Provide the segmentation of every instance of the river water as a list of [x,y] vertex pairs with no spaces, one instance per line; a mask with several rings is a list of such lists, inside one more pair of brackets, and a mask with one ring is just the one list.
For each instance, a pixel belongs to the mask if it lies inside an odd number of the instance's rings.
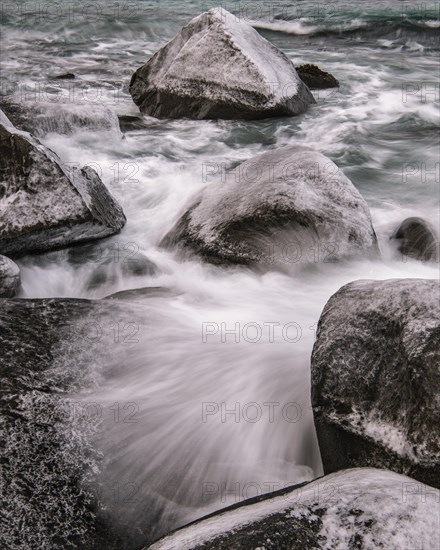
[[[27,3],[23,13],[18,3],[3,7],[1,93],[28,106],[35,114],[41,140],[67,163],[91,164],[123,207],[129,222],[119,235],[77,250],[21,258],[22,298],[100,298],[119,291],[144,287],[164,287],[171,290],[143,301],[145,321],[92,325],[84,343],[116,329],[125,346],[101,368],[94,381],[70,396],[73,401],[98,404],[103,416],[94,441],[104,457],[97,478],[101,500],[116,524],[129,524],[137,534],[126,545],[130,548],[231,502],[322,475],[310,406],[310,359],[318,318],[328,298],[344,284],[360,278],[437,278],[438,264],[426,264],[400,256],[388,241],[395,227],[408,216],[420,216],[439,229],[438,100],[439,4],[410,2],[225,2],[222,6],[249,22],[292,59],[294,64],[315,63],[339,78],[340,89],[315,92],[317,103],[299,117],[257,121],[169,121],[140,116],[127,91],[131,74],[193,17],[213,3],[139,0],[127,3],[53,2]],[[288,144],[309,145],[331,158],[354,183],[369,204],[382,254],[381,259],[359,259],[337,263],[320,261],[302,269],[260,273],[244,268],[225,268],[182,258],[158,245],[194,193],[214,180],[208,173],[235,165],[259,153]],[[138,117],[135,126],[119,128],[118,116]],[[74,72],[75,80],[50,80],[55,74]],[[115,487],[122,493],[115,499]]]

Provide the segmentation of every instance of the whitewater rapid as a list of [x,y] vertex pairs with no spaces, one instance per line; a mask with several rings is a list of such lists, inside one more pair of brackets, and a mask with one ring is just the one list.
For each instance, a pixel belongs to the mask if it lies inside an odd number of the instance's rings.
[[[254,23],[297,64],[315,62],[339,78],[341,89],[316,92],[317,105],[295,118],[253,122],[169,121],[142,117],[137,128],[122,133],[117,115],[139,116],[126,90],[131,73],[171,36],[198,6],[169,10],[167,22],[148,3],[149,17],[132,23],[99,21],[86,26],[26,28],[6,27],[4,70],[16,76],[6,83],[8,90],[34,90],[37,81],[45,91],[30,98],[50,119],[41,140],[66,162],[92,165],[121,204],[129,221],[121,234],[89,246],[73,260],[66,250],[19,260],[22,278],[21,298],[61,297],[99,299],[115,292],[144,287],[161,287],[170,290],[133,304],[133,321],[115,318],[100,324],[98,329],[109,334],[117,326],[128,343],[102,364],[90,365],[96,376],[69,398],[85,407],[90,403],[98,404],[103,416],[93,442],[104,458],[96,479],[102,499],[117,523],[128,523],[135,529],[153,525],[147,536],[156,537],[204,513],[257,494],[322,475],[310,404],[310,356],[320,314],[328,298],[344,284],[357,279],[438,278],[438,266],[401,257],[388,240],[394,229],[406,217],[419,216],[439,227],[436,130],[438,123],[438,104],[429,89],[437,59],[426,43],[411,34],[373,38],[338,39],[331,24],[331,37],[322,37],[325,21],[278,21]],[[182,260],[177,254],[158,245],[197,190],[215,181],[206,177],[206,165],[231,168],[259,153],[288,144],[309,145],[330,157],[354,183],[369,204],[383,258],[314,264],[297,271],[257,273],[247,269],[212,266],[195,259]],[[76,83],[47,84],[46,76],[70,70],[77,75]],[[366,27],[368,19],[360,23],[342,12],[338,16],[348,30]],[[123,507],[113,505],[115,483],[126,499]],[[121,413],[136,422],[115,422],[114,404]],[[140,271],[130,268],[140,261],[152,267]],[[87,114],[86,126],[71,112]],[[72,85],[78,96],[71,108]],[[91,282],[100,269],[98,283]]]

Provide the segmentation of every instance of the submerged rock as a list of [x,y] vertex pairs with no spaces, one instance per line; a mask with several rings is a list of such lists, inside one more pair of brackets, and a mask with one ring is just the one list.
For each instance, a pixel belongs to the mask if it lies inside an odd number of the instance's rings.
[[17,264],[7,257],[0,254],[0,298],[10,298],[14,297],[17,291],[20,286],[20,270]]
[[95,289],[103,285],[116,284],[118,280],[127,277],[150,276],[154,275],[157,270],[154,263],[142,254],[138,254],[134,257],[117,261],[112,257],[107,254],[93,272],[87,282],[87,289]]
[[215,263],[254,264],[283,266],[300,262],[331,262],[347,256],[377,252],[377,242],[367,204],[351,182],[330,159],[310,148],[299,146],[289,146],[262,154],[247,161],[222,176],[224,181],[218,181],[209,185],[193,199],[193,203],[163,240],[162,244],[167,247],[178,246],[197,254],[206,260]]
[[142,288],[132,289],[121,291],[108,295],[103,299],[116,300],[123,300],[130,301],[139,302],[145,299],[158,298],[166,298],[172,296],[178,296],[179,293],[169,288],[165,287],[144,287]]
[[301,81],[289,59],[248,24],[222,9],[214,8],[196,17],[132,76],[129,89],[134,101],[143,113],[162,118],[223,119],[258,119],[270,117],[296,115],[305,111],[308,105],[315,102],[306,85]]
[[67,246],[79,242],[102,238],[119,232],[127,221],[121,207],[113,198],[95,171],[89,167],[78,169],[63,165],[57,155],[29,134],[15,129],[2,112],[0,123],[0,253],[15,256]]
[[440,378],[440,324],[439,311],[440,289],[438,281],[418,279],[397,279],[385,281],[365,280],[353,282],[341,288],[327,303],[319,320],[317,337],[312,354],[312,402],[316,427],[325,474],[349,467],[368,466],[385,468],[408,475],[419,481],[436,487],[440,487],[440,447],[438,433],[440,422],[439,382]]
[[351,469],[323,477],[308,483],[291,487],[248,500],[217,512],[190,524],[161,539],[149,547],[149,550],[281,550],[316,550],[338,548],[346,550],[386,548],[438,548],[440,541],[438,526],[438,491],[396,473],[374,469]]
[[329,73],[322,70],[315,65],[311,64],[305,64],[295,68],[300,79],[311,89],[323,89],[339,87],[339,82],[334,76]]
[[[76,100],[76,102],[56,100],[57,95],[53,101],[39,101],[30,99],[20,100],[2,98],[0,106],[11,122],[18,129],[28,132],[40,139],[50,133],[68,135],[78,131],[111,131],[120,136],[120,129],[117,115],[110,109],[100,104],[82,100]],[[55,92],[60,92],[60,89],[55,89]]]
[[403,221],[390,238],[398,242],[398,250],[402,255],[407,256],[424,261],[439,261],[439,240],[435,233],[434,229],[430,227],[426,221],[417,217],[410,217]]
[[144,130],[149,127],[145,122],[142,116],[124,115],[118,115],[119,124],[121,132],[125,133],[129,131]]
[[71,80],[76,78],[75,75],[75,74],[68,72],[67,73],[63,73],[58,75],[56,75],[52,78],[59,80],[63,80],[66,79]]

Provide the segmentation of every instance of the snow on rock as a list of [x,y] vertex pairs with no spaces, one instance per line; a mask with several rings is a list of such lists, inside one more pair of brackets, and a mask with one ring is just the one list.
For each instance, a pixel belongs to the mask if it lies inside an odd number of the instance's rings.
[[60,247],[83,241],[106,237],[120,231],[127,221],[121,207],[113,198],[95,171],[88,167],[80,169],[64,165],[56,155],[29,134],[16,129],[2,112],[0,128],[0,253],[13,256]]
[[247,23],[221,8],[213,8],[190,21],[174,38],[133,74],[130,84],[130,93],[142,112],[160,118],[227,119],[259,119],[273,116],[294,115],[304,112],[308,105],[315,102],[311,92],[299,78],[293,65],[286,55],[265,39]]
[[439,512],[439,491],[405,476],[388,471],[369,468],[356,468],[335,473],[316,480],[252,499],[212,514],[174,532],[150,546],[149,550],[271,550],[287,549],[292,550],[352,550],[360,548],[367,550],[382,548],[405,550],[433,550],[440,547]]
[[0,254],[0,298],[10,298],[14,297],[21,283],[20,270],[16,263],[7,257]]
[[312,356],[312,401],[316,426],[325,474],[349,467],[366,466],[387,468],[436,487],[440,486],[440,447],[438,433],[440,422],[439,382],[440,378],[440,286],[437,280],[409,279],[397,279],[382,281],[361,280],[346,285],[330,298],[321,315]]
[[196,253],[212,263],[256,264],[287,267],[298,263],[331,262],[350,255],[377,252],[377,242],[367,204],[351,182],[332,161],[320,153],[304,146],[287,146],[255,157],[243,163],[208,186],[192,200],[192,204],[162,241],[163,245],[168,247],[176,245]]

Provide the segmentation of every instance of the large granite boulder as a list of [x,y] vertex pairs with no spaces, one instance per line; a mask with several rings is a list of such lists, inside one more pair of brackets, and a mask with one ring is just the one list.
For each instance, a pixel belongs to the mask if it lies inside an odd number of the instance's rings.
[[440,487],[440,448],[438,430],[440,423],[440,319],[439,315],[440,287],[437,280],[409,279],[383,281],[361,280],[346,285],[330,298],[321,315],[312,356],[312,403],[325,474],[349,467],[365,466],[387,468],[436,487]]
[[351,469],[326,476],[305,484],[296,486],[248,500],[210,515],[176,531],[150,546],[148,550],[311,550],[334,549],[354,550],[358,549],[373,550],[378,548],[401,549],[438,548],[440,543],[438,524],[438,505],[439,491],[396,473],[374,469]]
[[132,76],[129,89],[134,101],[143,113],[162,118],[223,119],[258,119],[277,116],[296,115],[304,112],[309,104],[314,103],[314,99],[308,88],[299,78],[290,60],[248,24],[223,9],[214,8],[196,17]]
[[17,130],[2,112],[0,118],[0,253],[14,256],[66,246],[76,243],[105,237],[119,232],[127,221],[121,208],[113,198],[95,171],[88,166],[80,169],[63,165],[57,156],[28,133]]
[[402,255],[425,261],[439,261],[439,239],[434,229],[423,219],[416,217],[411,217],[405,219],[394,232],[390,238],[397,243],[398,249]]
[[377,242],[367,204],[352,183],[332,161],[320,153],[303,146],[289,146],[254,157],[237,167],[205,188],[193,199],[192,204],[162,241],[163,246],[177,246],[189,250],[214,263],[284,265],[301,262],[331,262],[351,255],[377,252]]
[[0,254],[0,298],[9,298],[14,297],[21,283],[20,270],[16,263],[7,257]]

